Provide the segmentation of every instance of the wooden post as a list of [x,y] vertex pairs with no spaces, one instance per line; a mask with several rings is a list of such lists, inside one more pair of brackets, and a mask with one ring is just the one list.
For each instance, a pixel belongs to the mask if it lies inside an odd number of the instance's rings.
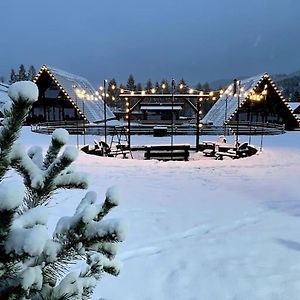
[[200,100],[202,98],[197,98],[197,108],[196,115],[197,113],[196,120],[196,145],[195,149],[196,147],[196,152],[200,151],[199,150],[200,136],[200,118],[199,120],[200,112],[200,107],[201,109]]
[[107,109],[106,96],[106,84],[107,80],[104,80],[104,98],[103,96],[104,104],[104,129],[105,139],[105,143],[107,143],[107,111],[106,113]]
[[172,120],[171,127],[171,160],[173,160],[173,153],[174,137],[174,99],[175,85],[175,81],[176,80],[172,79],[172,118],[171,122]]
[[125,105],[126,103],[126,114],[128,129],[127,127],[128,133],[128,146],[130,150],[131,146],[131,105],[130,96],[129,98],[125,98],[126,102]]

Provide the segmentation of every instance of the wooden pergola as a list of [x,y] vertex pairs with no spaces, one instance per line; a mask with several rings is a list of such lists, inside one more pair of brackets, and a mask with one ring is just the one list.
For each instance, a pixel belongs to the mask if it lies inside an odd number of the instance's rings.
[[[126,109],[126,113],[125,118],[127,119],[128,133],[128,145],[130,149],[131,133],[131,114],[134,109],[145,100],[162,99],[171,99],[172,111],[172,117],[170,121],[171,131],[171,145],[173,145],[174,129],[175,122],[174,121],[174,99],[180,99],[185,100],[192,108],[195,112],[196,116],[196,141],[195,139],[196,147],[196,151],[198,151],[200,138],[200,129],[203,124],[200,124],[201,108],[201,102],[207,99],[215,99],[214,94],[210,93],[206,93],[202,92],[197,94],[177,94],[173,93],[163,94],[156,94],[141,92],[133,92],[129,93],[124,93],[119,95],[120,98],[125,100]],[[192,99],[196,100],[196,105],[191,101]],[[136,99],[135,104],[132,103],[132,99]]]

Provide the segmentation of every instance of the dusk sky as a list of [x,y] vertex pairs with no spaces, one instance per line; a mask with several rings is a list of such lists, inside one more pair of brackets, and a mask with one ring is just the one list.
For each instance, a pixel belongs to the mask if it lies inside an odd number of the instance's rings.
[[262,72],[277,73],[289,73],[300,69],[300,0],[187,0],[183,1],[171,0],[119,0],[111,1],[91,0],[53,1],[30,0],[1,0],[0,5],[1,47],[0,74],[8,79],[11,68],[17,69],[22,62],[27,67],[32,64],[38,69],[44,63],[88,78],[93,84],[98,85],[105,78],[110,79],[114,77],[119,82],[126,82],[128,74],[132,73],[137,81],[144,83],[150,78],[154,81],[164,78],[186,79],[190,83],[202,82],[248,75],[254,75]]

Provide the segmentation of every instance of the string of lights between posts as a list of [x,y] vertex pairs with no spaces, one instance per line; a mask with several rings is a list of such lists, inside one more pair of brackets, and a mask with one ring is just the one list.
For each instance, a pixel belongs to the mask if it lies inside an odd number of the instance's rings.
[[[267,84],[261,94],[257,94],[254,89],[249,92],[245,92],[243,87],[239,88],[238,93],[233,94],[233,87],[229,86],[225,92],[223,89],[215,91],[211,91],[207,93],[201,90],[191,88],[187,85],[179,84],[179,90],[188,89],[188,94],[198,96],[200,102],[208,98],[214,100],[214,101],[218,99],[217,94],[220,98],[224,93],[227,97],[231,96],[238,97],[244,97],[245,101],[248,99],[252,101],[261,101],[267,94]],[[125,97],[126,113],[125,118],[128,119],[130,110],[129,106],[130,106],[129,100],[130,96],[139,95],[145,97],[154,95],[157,91],[157,88],[152,88],[148,94],[146,90],[134,91],[122,88],[119,88],[121,94],[129,95]],[[110,95],[104,91],[104,87],[100,86],[98,91],[96,91],[94,95],[86,93],[84,89],[75,88],[75,92],[77,96],[81,99],[92,100],[97,99],[101,99],[101,96],[107,98],[111,97],[114,102],[116,99],[115,97]],[[110,89],[114,90],[118,89],[117,85],[112,85]],[[161,86],[162,90],[166,89],[166,84],[163,83]],[[228,119],[229,121],[236,112],[238,107],[235,112]],[[244,102],[239,104],[240,109]],[[199,127],[204,126],[200,122]],[[240,85],[240,81],[237,81],[238,85]],[[197,112],[201,115],[202,111]]]
[[[205,93],[204,91],[191,88],[187,85],[181,84],[179,86],[180,91],[185,88],[188,89],[188,94],[198,96],[201,103],[205,99],[209,98],[213,100],[217,100],[217,96],[222,97],[224,93],[228,97],[231,96],[245,98],[239,104],[237,108],[231,115],[227,121],[229,121],[248,99],[249,100],[254,102],[263,100],[268,94],[267,83],[264,87],[263,91],[260,93],[256,93],[255,91],[258,87],[263,79],[267,78],[282,100],[289,110],[296,116],[291,108],[272,79],[270,78],[268,74],[264,74],[264,76],[257,82],[255,86],[251,91],[245,92],[243,87],[238,88],[238,93],[233,93],[233,87],[231,84],[225,91],[223,89],[216,91],[210,91],[209,93]],[[79,99],[94,100],[101,100],[101,96],[106,98],[110,97],[114,101],[116,100],[114,96],[110,96],[104,89],[101,85],[98,90],[93,94],[89,94],[85,89],[82,89],[74,85],[73,87],[76,95]],[[33,81],[36,82],[44,69],[50,76],[67,98],[74,106],[79,114],[86,120],[86,118],[77,106],[75,102],[71,98],[61,85],[46,66],[42,66],[42,67],[36,76]],[[137,91],[133,91],[121,88],[120,88],[120,94],[128,94],[129,97],[134,95],[149,96],[156,94],[157,90],[153,87],[148,94],[146,90]],[[126,102],[126,112],[129,113],[130,112],[128,99],[125,98]],[[112,85],[110,88],[113,90],[118,89],[117,85]],[[166,88],[166,84],[164,83],[160,86],[163,90]],[[241,80],[237,81],[238,86],[240,86]],[[199,110],[199,115],[201,115],[203,111]],[[203,123],[198,125],[202,127]],[[128,113],[125,117],[128,118]]]

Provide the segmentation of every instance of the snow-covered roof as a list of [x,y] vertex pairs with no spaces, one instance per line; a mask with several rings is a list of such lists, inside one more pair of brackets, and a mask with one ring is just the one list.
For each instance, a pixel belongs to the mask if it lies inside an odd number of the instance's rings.
[[[86,78],[66,72],[62,70],[52,67],[43,65],[36,77],[34,81],[37,82],[38,78],[43,72],[47,72],[51,76],[54,81],[64,93],[67,98],[74,106],[82,116],[84,118],[91,123],[102,121],[104,120],[104,103],[100,95],[96,91]],[[106,108],[106,115],[107,119],[116,118],[108,106]]]
[[289,105],[294,112],[297,108],[299,108],[300,104],[300,102],[288,102]]
[[[172,110],[172,106],[170,105],[166,106],[165,104],[165,106],[159,105],[152,105],[150,106],[141,106],[140,110],[156,110],[154,111],[161,110],[168,110],[166,111]],[[180,106],[173,106],[173,110],[180,110],[183,108]]]
[[[296,119],[297,117],[293,113],[293,111],[280,92],[277,88],[274,82],[268,74],[264,73],[256,76],[251,77],[247,79],[241,80],[240,87],[241,93],[240,91],[239,100],[237,95],[233,95],[233,90],[234,82],[230,85],[201,121],[203,124],[211,123],[216,126],[223,126],[224,122],[228,122],[234,115],[237,111],[239,102],[241,108],[242,106],[247,99],[248,95],[255,90],[264,79],[270,80],[269,81],[276,91],[281,99]],[[225,121],[225,111],[227,112]],[[225,109],[227,104],[227,110]]]
[[[226,107],[227,104],[227,119],[235,112],[238,106],[238,100],[236,95],[232,95],[233,83],[232,83],[209,111],[206,115],[201,122],[206,123],[212,123],[216,126],[223,126],[224,122]],[[241,81],[241,89],[243,88],[244,92],[240,96],[240,104],[245,100],[245,94],[254,88],[258,81],[262,78],[263,74],[258,75]]]
[[11,103],[12,100],[11,99],[8,95],[8,91],[9,85],[3,84],[5,83],[0,83],[0,110],[3,114],[3,111],[4,107]]

